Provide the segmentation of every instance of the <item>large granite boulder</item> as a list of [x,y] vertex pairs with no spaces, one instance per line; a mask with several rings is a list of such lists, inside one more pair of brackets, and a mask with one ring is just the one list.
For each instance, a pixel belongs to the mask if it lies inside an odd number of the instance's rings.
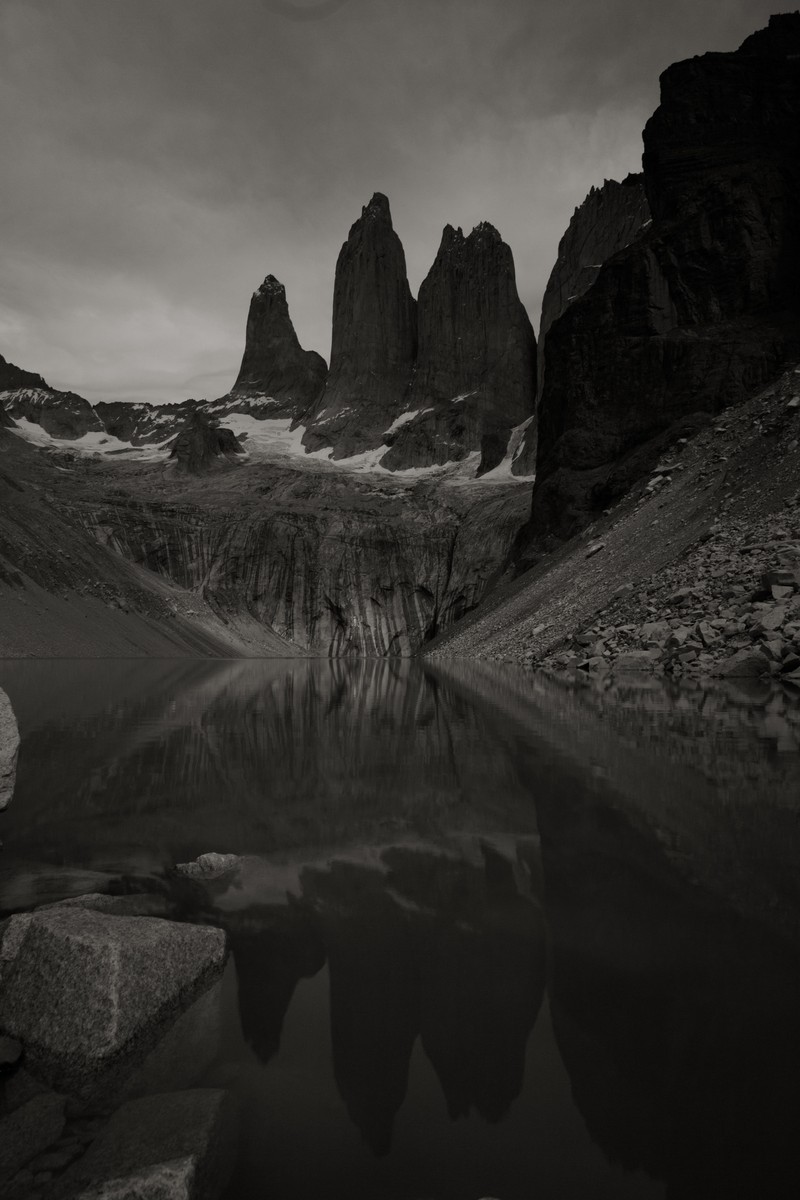
[[0,811],[6,808],[13,795],[15,783],[17,758],[20,739],[17,723],[11,703],[6,693],[0,688]]
[[377,192],[352,227],[337,261],[334,291],[331,362],[325,391],[309,415],[302,443],[311,451],[333,446],[333,458],[342,458],[383,444],[383,435],[404,408],[417,346],[416,305],[409,288],[403,247],[393,228],[388,198]]
[[74,1200],[216,1200],[226,1188],[235,1164],[235,1110],[228,1094],[218,1089],[199,1089],[147,1096],[127,1103],[117,1111],[83,1157],[70,1168],[61,1180],[62,1194]]
[[299,418],[318,400],[325,385],[327,366],[325,360],[316,352],[302,350],[289,314],[284,286],[273,275],[268,275],[252,297],[247,321],[245,349],[239,373],[231,393],[220,402],[231,401],[245,397],[264,397],[265,403],[253,412],[258,417],[281,418]]
[[459,461],[475,450],[481,454],[479,473],[492,469],[504,457],[512,428],[533,416],[536,390],[536,343],[529,319],[517,293],[512,252],[491,224],[481,223],[466,238],[461,229],[445,228],[437,257],[420,289],[418,305],[419,350],[405,409],[417,415],[402,422],[391,436],[391,447],[381,460],[381,465],[393,470]]
[[24,1043],[28,1067],[49,1085],[88,1101],[98,1101],[117,1090],[174,1021],[223,971],[226,949],[225,934],[220,930],[143,917],[111,916],[77,908],[55,907],[13,919],[3,938],[4,953],[16,923],[21,923],[12,960],[5,966],[0,1003],[0,1026]]
[[539,410],[539,446],[532,518],[523,544],[534,550],[575,533],[650,468],[665,446],[709,415],[751,393],[778,373],[782,364],[800,357],[800,304],[796,281],[800,272],[800,12],[776,17],[734,53],[708,54],[672,66],[661,76],[661,104],[644,132],[644,186],[653,221],[604,264],[592,285],[551,324],[545,343],[545,382]]

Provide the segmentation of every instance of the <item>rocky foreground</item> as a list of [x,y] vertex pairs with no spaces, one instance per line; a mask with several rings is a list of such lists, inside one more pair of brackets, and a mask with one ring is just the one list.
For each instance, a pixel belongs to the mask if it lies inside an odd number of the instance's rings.
[[0,1192],[6,1200],[76,1200],[219,1197],[230,1178],[235,1158],[235,1118],[232,1102],[223,1090],[195,1086],[217,1050],[213,1034],[227,952],[226,934],[221,930],[136,914],[153,909],[147,898],[89,895],[13,916],[0,925]]
[[433,657],[471,656],[581,674],[650,672],[675,676],[772,676],[796,686],[800,681],[800,368],[795,366],[753,399],[731,409],[691,438],[680,438],[667,448],[652,475],[584,532],[498,593],[478,614],[431,646]]

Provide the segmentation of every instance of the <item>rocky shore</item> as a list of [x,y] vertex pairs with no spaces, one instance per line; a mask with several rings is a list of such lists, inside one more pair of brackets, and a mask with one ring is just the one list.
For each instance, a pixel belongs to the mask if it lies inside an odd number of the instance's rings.
[[12,916],[0,924],[0,1194],[7,1200],[79,1200],[220,1197],[230,1179],[235,1159],[235,1117],[232,1100],[224,1089],[196,1086],[216,1054],[221,982],[228,952],[226,933],[218,929],[138,914],[152,912],[151,897],[97,895],[79,897]]

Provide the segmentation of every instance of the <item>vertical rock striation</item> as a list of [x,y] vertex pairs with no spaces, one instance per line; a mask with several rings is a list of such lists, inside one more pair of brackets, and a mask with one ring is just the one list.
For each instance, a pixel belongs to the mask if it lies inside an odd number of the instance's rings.
[[417,414],[399,425],[381,465],[394,470],[461,460],[474,450],[481,453],[479,474],[494,468],[504,457],[512,428],[534,415],[536,343],[530,321],[517,293],[512,252],[491,224],[481,223],[466,238],[461,229],[446,226],[434,265],[420,288],[418,308],[419,352],[406,406],[408,412]]
[[247,320],[245,350],[237,379],[226,401],[254,398],[263,400],[254,415],[273,418],[299,418],[318,400],[325,384],[327,366],[324,359],[316,352],[302,350],[289,314],[284,286],[273,275],[268,275],[252,297]]
[[522,543],[521,558],[555,538],[570,537],[631,485],[680,432],[766,383],[784,362],[800,355],[800,314],[796,281],[800,272],[800,12],[774,18],[733,53],[708,54],[672,66],[661,76],[661,103],[644,132],[644,184],[653,222],[602,266],[594,283],[551,324],[545,345],[545,384],[539,412],[539,445],[532,517]]
[[353,226],[337,260],[334,293],[331,363],[325,392],[311,413],[303,443],[310,451],[333,446],[333,458],[342,458],[383,444],[383,434],[403,408],[416,352],[416,306],[408,284],[403,246],[393,229],[388,199],[377,192]]

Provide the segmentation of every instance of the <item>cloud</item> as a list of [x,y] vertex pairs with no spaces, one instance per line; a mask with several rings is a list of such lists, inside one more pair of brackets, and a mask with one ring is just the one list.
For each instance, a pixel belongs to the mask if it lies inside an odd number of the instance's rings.
[[536,322],[540,298],[568,218],[592,184],[639,168],[642,126],[658,101],[658,73],[672,60],[709,49],[733,47],[767,18],[772,0],[733,0],[721,6],[647,0],[559,0],[359,0],[323,4],[310,0],[68,0],[5,0],[0,10],[0,160],[4,165],[3,276],[0,353],[63,387],[123,399],[146,393],[172,400],[236,377],[250,295],[268,272],[283,280],[301,343],[328,356],[334,263],[349,227],[375,189],[388,193],[415,289],[432,263],[445,222],[470,227],[484,218],[495,223],[514,251],[520,290]]

